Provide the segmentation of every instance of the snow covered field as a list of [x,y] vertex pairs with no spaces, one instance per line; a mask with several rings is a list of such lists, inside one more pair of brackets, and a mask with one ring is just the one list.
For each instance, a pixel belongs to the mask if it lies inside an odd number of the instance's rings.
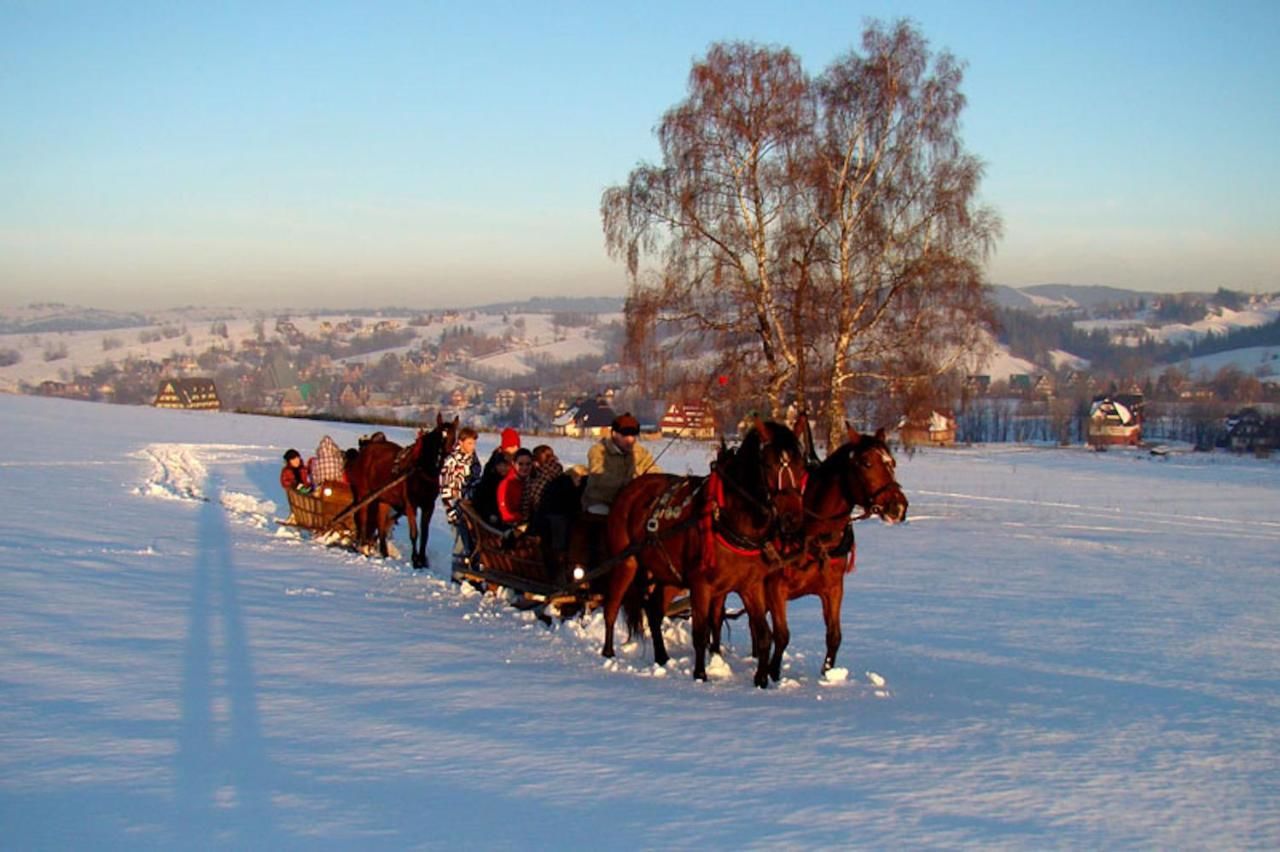
[[[899,458],[900,478],[912,502],[908,525],[860,524],[858,572],[848,578],[840,679],[821,681],[822,617],[814,599],[793,604],[793,647],[782,689],[751,689],[744,626],[735,626],[727,662],[709,684],[692,683],[682,625],[672,629],[670,670],[653,670],[647,641],[627,647],[615,665],[599,658],[599,618],[553,627],[447,584],[449,538],[440,516],[432,527],[430,573],[325,549],[273,523],[284,504],[275,481],[283,448],[312,449],[325,431],[350,446],[359,428],[241,416],[157,411],[0,394],[0,819],[6,848],[750,847],[1270,847],[1280,846],[1280,512],[1280,464],[1273,460],[1007,447],[964,449]],[[670,447],[660,461],[669,471],[706,470],[707,448],[687,443]],[[555,440],[562,459],[580,460],[585,443]]]

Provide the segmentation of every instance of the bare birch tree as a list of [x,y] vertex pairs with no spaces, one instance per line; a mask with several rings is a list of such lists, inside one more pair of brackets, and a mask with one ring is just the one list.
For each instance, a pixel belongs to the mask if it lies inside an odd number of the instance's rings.
[[722,364],[750,376],[763,401],[777,414],[790,396],[821,395],[829,441],[840,433],[849,401],[855,394],[874,392],[886,381],[928,377],[947,368],[976,344],[987,321],[981,268],[1001,230],[997,216],[975,202],[983,167],[960,143],[962,66],[946,52],[933,56],[921,34],[907,22],[888,29],[872,23],[863,35],[864,56],[852,51],[811,80],[790,51],[741,43],[715,44],[691,71],[688,97],[665,114],[657,130],[663,163],[633,169],[626,184],[606,190],[601,203],[607,249],[626,261],[631,282],[627,308],[628,336],[634,358],[660,344],[671,350],[688,338],[719,353]]

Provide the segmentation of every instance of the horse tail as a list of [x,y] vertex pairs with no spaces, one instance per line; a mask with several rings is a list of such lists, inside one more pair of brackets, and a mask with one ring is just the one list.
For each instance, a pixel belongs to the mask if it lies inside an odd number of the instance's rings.
[[628,631],[628,643],[643,631],[644,606],[646,589],[642,575],[644,574],[643,570],[638,570],[636,575],[623,597],[622,608]]

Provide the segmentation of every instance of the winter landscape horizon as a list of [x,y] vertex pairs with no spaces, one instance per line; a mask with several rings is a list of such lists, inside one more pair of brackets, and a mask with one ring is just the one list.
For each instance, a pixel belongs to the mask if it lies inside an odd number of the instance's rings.
[[[1280,183],[1279,4],[1047,3],[1028,8],[950,0],[601,4],[117,4],[0,2],[0,110],[12,117],[0,142],[0,849],[1280,849]],[[398,443],[445,419],[477,428],[482,459],[509,428],[574,465],[624,411],[667,473],[698,475],[760,415],[811,423],[820,445],[884,428],[910,508],[905,524],[857,517],[856,569],[845,575],[841,651],[826,672],[823,605],[795,600],[780,681],[755,690],[745,621],[734,622],[705,682],[695,682],[689,623],[669,618],[662,633],[673,659],[656,666],[650,635],[621,636],[618,657],[602,658],[603,615],[533,612],[451,578],[452,532],[441,511],[429,522],[428,568],[411,568],[403,520],[387,560],[331,545],[291,522],[279,470],[286,449],[351,448],[376,428]]]

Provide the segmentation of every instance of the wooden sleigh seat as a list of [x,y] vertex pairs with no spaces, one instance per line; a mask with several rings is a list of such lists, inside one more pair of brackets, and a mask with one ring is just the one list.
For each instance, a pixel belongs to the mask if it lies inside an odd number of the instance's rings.
[[351,486],[339,480],[324,483],[309,493],[303,493],[296,490],[287,490],[286,494],[290,509],[290,517],[282,525],[306,529],[318,535],[330,533],[349,539],[354,536],[354,516],[349,514],[335,525],[333,520],[352,504]]
[[467,580],[482,584],[487,588],[498,586],[513,590],[534,603],[588,603],[592,596],[586,583],[576,583],[562,576],[555,566],[547,564],[542,539],[535,534],[494,527],[482,519],[468,500],[459,504],[461,523],[465,524],[475,543],[475,551],[454,562],[453,573],[454,581]]

